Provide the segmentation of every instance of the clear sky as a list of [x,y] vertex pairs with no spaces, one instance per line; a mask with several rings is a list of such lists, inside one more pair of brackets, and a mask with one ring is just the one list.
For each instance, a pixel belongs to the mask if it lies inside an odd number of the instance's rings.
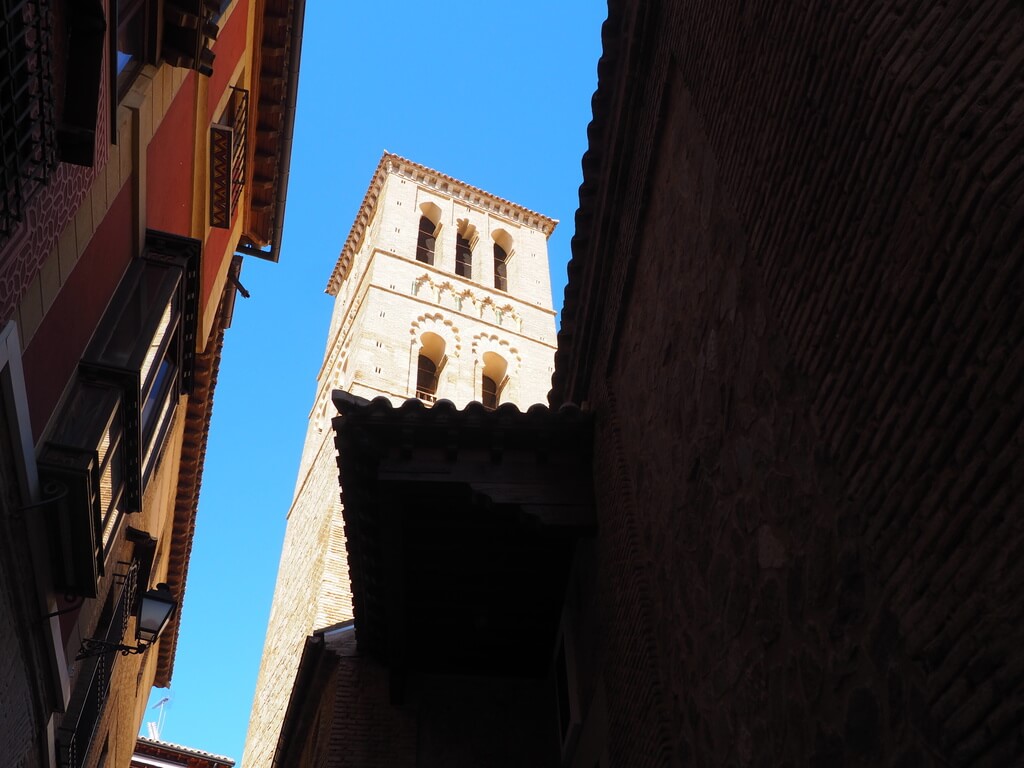
[[549,242],[555,308],[560,308],[570,247],[600,47],[600,26],[608,10],[600,0],[525,0],[503,3],[475,0],[345,2],[341,0],[307,0],[299,96],[283,246],[279,265],[247,258],[240,278],[252,298],[237,298],[232,328],[228,329],[218,385],[171,691],[155,689],[150,704],[170,694],[161,739],[241,759],[284,530],[332,306],[324,288],[382,152],[388,150],[561,221]]

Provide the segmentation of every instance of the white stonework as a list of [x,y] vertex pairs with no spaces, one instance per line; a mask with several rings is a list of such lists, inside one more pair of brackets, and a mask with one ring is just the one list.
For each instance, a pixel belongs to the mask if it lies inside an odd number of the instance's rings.
[[[336,300],[288,521],[243,759],[244,768],[270,768],[304,640],[312,631],[353,617],[333,437],[331,391],[338,388],[369,399],[383,395],[397,404],[416,395],[417,365],[421,352],[440,363],[435,397],[452,400],[459,408],[482,397],[484,371],[499,384],[499,403],[511,402],[523,409],[546,400],[552,374],[556,337],[548,268],[547,239],[558,222],[412,162],[384,153],[326,289]],[[436,241],[432,265],[416,259],[420,220],[425,215],[433,222]],[[456,234],[471,243],[472,263],[469,278],[456,275]],[[507,252],[507,291],[495,288],[494,243]]]

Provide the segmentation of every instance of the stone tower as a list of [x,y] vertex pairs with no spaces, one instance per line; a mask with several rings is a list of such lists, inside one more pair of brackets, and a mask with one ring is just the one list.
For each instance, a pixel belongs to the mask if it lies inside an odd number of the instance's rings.
[[314,630],[353,618],[331,417],[331,391],[338,388],[368,399],[385,396],[397,404],[415,396],[429,403],[444,397],[460,408],[475,399],[492,408],[509,401],[522,409],[545,400],[550,387],[556,336],[548,267],[547,239],[558,222],[396,155],[384,153],[327,286],[335,304],[288,521],[242,764],[247,768],[270,768],[304,640]]

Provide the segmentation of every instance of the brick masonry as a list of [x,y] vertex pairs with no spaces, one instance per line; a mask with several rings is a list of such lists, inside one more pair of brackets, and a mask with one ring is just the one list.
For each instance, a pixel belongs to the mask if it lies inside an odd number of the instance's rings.
[[285,740],[276,757],[279,768],[443,768],[484,765],[495,768],[556,765],[556,755],[551,748],[556,738],[548,680],[519,680],[450,676],[416,676],[410,700],[396,706],[391,696],[391,670],[372,658],[359,654],[352,628],[322,631],[306,643],[295,693],[289,706]]
[[[508,379],[500,400],[525,407],[544,400],[553,368],[555,333],[547,258],[547,238],[555,222],[415,163],[385,153],[342,255],[346,274],[328,287],[336,300],[287,526],[242,763],[248,768],[265,768],[271,765],[306,637],[316,630],[353,617],[344,526],[331,419],[336,413],[330,395],[337,388],[365,398],[387,397],[397,404],[415,395],[417,358],[424,333],[433,333],[445,340],[446,357],[436,395],[460,406],[481,398],[483,356],[491,351],[506,359]],[[438,216],[439,231],[434,265],[415,260],[418,225],[425,205]],[[512,239],[508,292],[493,288],[493,235],[499,229]],[[471,278],[455,275],[455,234],[468,223],[475,234]]]
[[1024,631],[1021,616],[1022,387],[1024,184],[1024,12],[1019,4],[842,3],[781,5],[747,2],[611,3],[562,329],[553,400],[587,401],[598,418],[595,461],[600,532],[594,546],[592,626],[604,629],[589,668],[607,687],[609,754],[613,765],[1015,765],[1024,756]]

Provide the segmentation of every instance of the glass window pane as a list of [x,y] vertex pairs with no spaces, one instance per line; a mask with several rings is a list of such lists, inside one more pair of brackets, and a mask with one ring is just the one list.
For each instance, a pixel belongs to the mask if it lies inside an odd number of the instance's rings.
[[170,393],[176,367],[169,358],[164,357],[157,371],[154,383],[143,403],[141,413],[142,438],[145,445],[152,436],[156,422],[155,417],[161,404]]
[[507,263],[508,257],[506,252],[497,242],[494,246],[494,272],[495,288],[502,290],[507,290]]
[[100,476],[100,491],[102,535],[101,539],[103,550],[106,551],[108,545],[117,529],[117,525],[121,517],[121,499],[124,486],[123,447],[119,442],[112,452],[107,463]]
[[152,432],[149,439],[144,442],[143,479],[143,487],[147,484],[157,464],[164,441],[164,437],[170,424],[177,402],[177,398],[172,392],[168,392],[166,396],[160,402],[156,417],[152,424]]
[[121,431],[120,418],[120,394],[116,388],[82,381],[77,381],[61,413],[61,417],[50,439],[55,444],[93,449],[99,445],[101,462],[106,447],[114,441]]
[[434,236],[435,226],[431,220],[425,216],[420,219],[417,243],[416,255],[416,259],[421,262],[433,265],[434,261],[435,245],[435,240]]
[[[172,319],[176,319],[175,302],[171,301],[167,306],[161,317],[152,340],[149,345],[140,372],[141,395],[145,396],[146,392],[156,387],[156,383],[150,381],[154,373],[153,367],[156,362],[165,351],[168,338],[168,333],[172,329]],[[154,375],[159,376],[159,371]]]
[[469,241],[461,236],[457,235],[456,240],[456,272],[459,276],[471,278],[472,274],[472,254]]
[[[155,339],[162,343],[164,337],[173,331],[173,323],[177,316],[177,305],[173,300],[182,272],[180,267],[137,260],[129,268],[121,282],[83,359],[88,363],[137,372],[142,370],[144,363],[152,367],[151,346]],[[171,317],[166,316],[170,305]]]

